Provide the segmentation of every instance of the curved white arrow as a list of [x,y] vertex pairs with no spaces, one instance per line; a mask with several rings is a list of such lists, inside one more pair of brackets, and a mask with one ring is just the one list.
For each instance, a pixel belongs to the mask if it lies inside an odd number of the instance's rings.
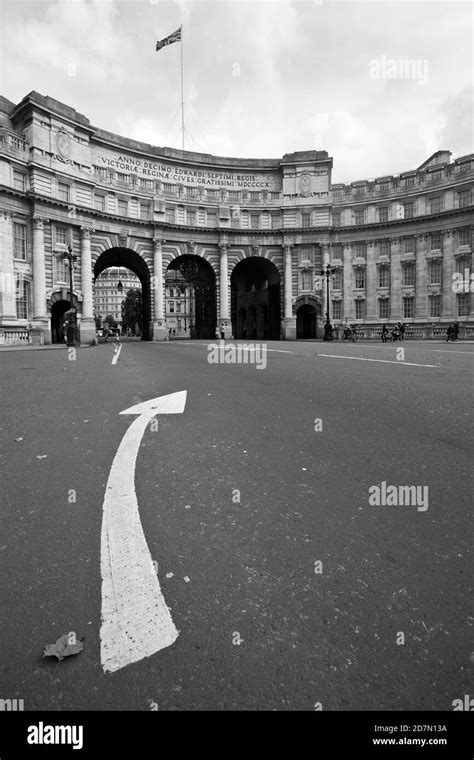
[[178,414],[184,412],[187,391],[181,391],[145,402],[129,408],[119,413],[139,415],[126,431],[113,461],[108,480],[104,499],[101,538],[102,620],[100,633],[101,643],[101,662],[104,671],[115,671],[129,664],[151,655],[174,642],[179,635],[163,596],[141,525],[135,489],[135,465],[140,443],[147,426],[156,414]]

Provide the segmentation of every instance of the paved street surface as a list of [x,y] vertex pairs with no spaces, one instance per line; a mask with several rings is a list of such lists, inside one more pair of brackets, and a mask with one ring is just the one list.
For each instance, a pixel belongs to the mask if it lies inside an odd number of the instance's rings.
[[[24,698],[25,710],[232,710],[313,710],[318,702],[324,710],[452,710],[452,701],[472,692],[472,654],[469,601],[472,589],[471,459],[474,345],[465,343],[406,343],[404,361],[396,359],[400,344],[268,343],[267,368],[258,370],[254,364],[209,364],[206,342],[156,344],[125,341],[115,365],[113,344],[78,349],[75,362],[68,360],[68,349],[0,351],[1,429],[1,698]],[[103,672],[100,649],[101,607],[101,530],[105,488],[116,452],[135,417],[118,413],[136,404],[185,389],[188,394],[183,414],[161,415],[145,431],[136,460],[136,494],[142,527],[163,595],[179,634],[172,645],[114,672]],[[428,509],[412,505],[369,505],[369,487],[382,484],[428,486]],[[84,651],[61,662],[42,656],[43,648],[68,631],[84,638]]]

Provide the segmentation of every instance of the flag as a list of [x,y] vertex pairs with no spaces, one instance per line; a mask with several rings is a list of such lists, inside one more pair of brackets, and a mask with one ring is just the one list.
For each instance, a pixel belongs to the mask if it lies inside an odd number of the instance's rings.
[[164,47],[171,44],[176,42],[181,41],[181,27],[160,41],[157,41],[156,46],[156,51],[160,50]]

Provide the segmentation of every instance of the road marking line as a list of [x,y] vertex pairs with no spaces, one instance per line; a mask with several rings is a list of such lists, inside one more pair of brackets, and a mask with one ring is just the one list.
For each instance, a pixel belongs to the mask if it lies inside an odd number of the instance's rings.
[[113,358],[111,364],[114,365],[116,364],[120,355],[122,349],[122,345],[121,343],[117,351],[116,349]]
[[333,355],[321,354],[317,353],[316,355],[331,358],[344,359],[366,361],[373,362],[390,363],[398,365],[413,366],[423,367],[440,368],[440,365],[432,365],[412,363],[404,361],[388,360],[358,357],[348,356]]
[[148,401],[125,410],[119,414],[138,414],[124,435],[112,464],[104,497],[101,536],[102,616],[100,635],[101,645],[101,661],[104,672],[113,672],[127,665],[141,660],[174,643],[179,634],[173,622],[170,611],[165,602],[141,525],[135,489],[135,468],[137,455],[143,435],[149,423],[156,414],[175,414],[183,412],[186,399],[186,390]]

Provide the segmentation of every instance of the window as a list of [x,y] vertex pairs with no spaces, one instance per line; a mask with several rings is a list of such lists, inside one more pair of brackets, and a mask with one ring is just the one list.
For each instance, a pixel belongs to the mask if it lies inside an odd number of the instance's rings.
[[29,315],[30,299],[30,283],[20,278],[16,282],[16,310],[18,319],[28,319]]
[[357,269],[355,273],[355,288],[358,289],[364,289],[365,287],[365,270],[363,269]]
[[380,267],[379,270],[379,278],[378,287],[383,288],[389,287],[390,277],[390,273],[388,268],[386,267]]
[[274,214],[272,213],[270,219],[271,217],[271,228],[275,229],[280,227],[281,225],[281,218],[279,214]]
[[170,313],[174,313],[175,309],[173,300],[172,302],[171,300],[169,303],[169,311]]
[[365,258],[366,256],[366,244],[364,243],[356,243],[355,246],[355,256],[361,258]]
[[67,202],[69,201],[69,197],[70,189],[68,185],[64,183],[58,182],[57,197],[62,201]]
[[409,219],[413,218],[414,210],[414,202],[404,203],[404,217],[405,219]]
[[414,297],[404,297],[403,300],[403,318],[414,318]]
[[356,225],[360,225],[364,224],[365,218],[365,211],[361,210],[354,212],[354,222]]
[[337,259],[341,260],[342,258],[342,244],[333,244],[331,249],[332,253],[332,260]]
[[311,218],[311,214],[309,213],[302,213],[301,216],[301,227],[306,228],[310,227]]
[[13,252],[14,258],[26,260],[26,225],[24,224],[14,222],[13,227]]
[[379,242],[379,255],[383,255],[388,256],[390,253],[390,244],[388,240],[383,240]]
[[257,191],[251,191],[249,195],[251,200],[259,200],[259,192]]
[[299,252],[299,264],[301,265],[306,262],[310,262],[311,266],[313,262],[313,259],[312,250],[307,248],[302,248]]
[[431,233],[430,238],[430,249],[433,250],[441,250],[442,245],[441,240],[441,233]]
[[68,242],[68,231],[66,227],[61,227],[57,226],[59,227],[55,227],[55,240],[56,244],[60,245],[67,246]]
[[415,266],[411,264],[407,264],[402,269],[402,285],[407,286],[415,286]]
[[13,187],[17,190],[21,191],[25,191],[26,179],[25,174],[16,170],[13,170]]
[[415,177],[413,176],[409,177],[404,178],[404,185],[405,187],[414,185],[415,183]]
[[442,208],[442,200],[441,196],[438,196],[434,198],[431,198],[430,205],[430,210],[432,214],[441,212]]
[[176,304],[176,312],[179,313],[181,312],[181,301],[177,301]]
[[207,211],[207,226],[212,227],[218,226],[217,225],[217,216],[216,212]]
[[341,213],[339,212],[333,212],[332,216],[333,220],[333,225],[336,226],[340,226],[341,224]]
[[365,300],[356,300],[355,303],[355,318],[360,320],[365,318]]
[[252,214],[250,215],[251,223],[251,228],[254,229],[258,229],[259,225],[259,215],[257,214]]
[[94,195],[94,207],[96,210],[103,211],[105,210],[105,196],[99,195]]
[[140,213],[140,218],[143,219],[149,219],[150,215],[150,206],[147,204],[140,203],[139,205]]
[[187,221],[188,225],[196,225],[196,212],[194,211],[189,211],[188,209],[187,214]]
[[388,319],[390,314],[390,302],[388,298],[384,298],[386,299],[379,299],[379,318],[382,319]]
[[469,293],[462,293],[457,295],[456,301],[457,303],[457,316],[464,317],[469,315]]
[[460,173],[464,173],[470,171],[470,161],[467,161],[459,165],[459,171]]
[[308,271],[305,271],[300,273],[301,291],[312,291],[312,272]]
[[464,208],[470,205],[471,205],[471,192],[472,191],[468,190],[466,191],[462,191],[458,193],[458,202],[459,208]]
[[339,300],[333,300],[332,303],[332,312],[333,320],[341,320],[342,316],[342,302]]
[[442,275],[442,261],[438,260],[430,262],[429,273],[430,281],[429,279],[430,284],[440,284]]
[[175,220],[175,210],[173,209],[167,208],[166,210],[165,217],[165,221],[170,224],[174,224]]
[[388,221],[388,206],[384,207],[380,207],[378,211],[379,215],[379,222],[384,222]]
[[441,316],[441,295],[433,295],[429,297],[429,316],[434,318]]
[[415,238],[413,237],[409,237],[404,240],[404,245],[403,249],[405,254],[415,253]]
[[118,214],[122,216],[126,216],[127,215],[128,207],[127,201],[123,199],[118,199],[117,204],[117,210]]
[[68,265],[61,255],[55,256],[55,282],[64,283],[68,281]]
[[465,246],[469,246],[470,244],[470,231],[467,227],[458,231],[458,247]]
[[442,171],[440,168],[439,170],[435,170],[430,173],[429,175],[429,179],[433,180],[442,178]]
[[342,290],[343,280],[343,273],[342,269],[337,269],[334,273],[333,285],[333,289],[340,290]]

